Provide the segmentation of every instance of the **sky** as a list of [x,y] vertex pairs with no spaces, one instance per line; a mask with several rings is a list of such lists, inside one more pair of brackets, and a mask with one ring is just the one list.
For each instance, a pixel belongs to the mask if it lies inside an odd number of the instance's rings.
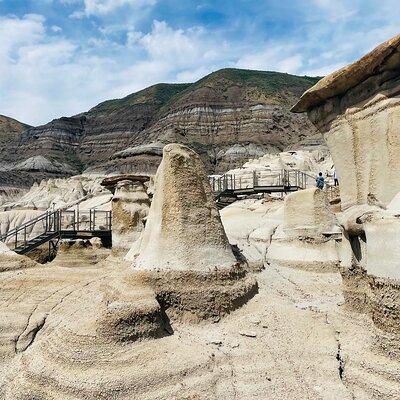
[[32,125],[41,125],[57,117],[73,115],[87,110],[104,100],[122,97],[158,82],[192,82],[213,71],[228,67],[278,71],[300,75],[323,76],[357,59],[380,43],[400,32],[400,10],[398,0],[167,0],[0,0],[0,113]]

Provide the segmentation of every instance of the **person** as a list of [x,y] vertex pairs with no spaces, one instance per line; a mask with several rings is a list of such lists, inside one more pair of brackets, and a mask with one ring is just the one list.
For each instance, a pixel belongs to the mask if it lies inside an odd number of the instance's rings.
[[334,186],[339,186],[338,175],[337,177],[336,169],[334,169],[334,175],[333,173],[334,182]]
[[316,186],[320,189],[322,190],[324,187],[325,181],[323,176],[321,171],[320,173],[319,171],[319,174],[317,178],[316,179]]

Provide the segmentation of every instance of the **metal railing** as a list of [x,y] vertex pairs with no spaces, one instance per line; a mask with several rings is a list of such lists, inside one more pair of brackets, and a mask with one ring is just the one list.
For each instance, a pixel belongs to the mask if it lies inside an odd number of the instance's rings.
[[261,187],[282,188],[283,191],[285,188],[294,187],[300,189],[305,189],[309,183],[310,178],[314,180],[314,178],[307,174],[299,170],[284,170],[256,171],[252,171],[238,175],[232,174],[225,174],[221,176],[210,176],[209,178],[211,187],[214,193],[221,193],[227,190],[255,189]]
[[112,222],[111,211],[106,211],[91,209],[87,211],[81,211],[77,210],[62,210],[48,211],[12,229],[0,236],[0,241],[6,243],[14,248],[21,247],[25,248],[30,245],[30,242],[34,241],[41,237],[51,236],[56,233],[81,231],[79,232],[110,231]]

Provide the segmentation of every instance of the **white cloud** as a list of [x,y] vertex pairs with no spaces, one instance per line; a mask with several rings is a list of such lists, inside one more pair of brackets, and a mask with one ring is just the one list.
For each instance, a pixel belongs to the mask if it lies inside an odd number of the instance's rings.
[[291,45],[280,43],[267,43],[266,48],[257,52],[245,54],[237,61],[236,66],[240,68],[262,70],[274,70],[289,73],[297,73],[303,64],[302,57],[300,54],[296,53],[296,49]]
[[51,30],[55,33],[57,33],[62,32],[62,28],[58,26],[54,25],[51,27]]
[[154,59],[173,62],[175,64],[185,63],[192,59],[199,56],[202,48],[200,41],[201,31],[194,29],[185,32],[185,31],[181,29],[173,30],[166,22],[154,20],[152,31],[141,38],[139,42],[146,50],[150,56]]
[[140,40],[143,36],[142,32],[140,32],[133,30],[129,30],[127,33],[127,46],[130,47],[131,47],[138,44]]
[[105,58],[93,57],[80,52],[79,47],[65,38],[49,35],[46,31],[44,18],[36,15],[28,15],[22,18],[4,17],[0,19],[0,76],[0,109],[3,114],[13,116],[24,122],[35,124],[42,123],[52,118],[71,113],[78,113],[94,103],[107,89],[110,85],[107,72],[111,71],[114,65],[112,61]]
[[39,40],[43,37],[45,30],[43,23],[44,19],[41,15],[30,14],[21,19],[15,18],[6,18],[4,17],[0,18],[0,60],[5,61],[5,58],[13,58],[15,51],[20,46],[28,45]]
[[85,16],[98,15],[104,15],[113,12],[118,9],[122,7],[127,6],[138,9],[155,5],[157,0],[60,0],[63,2],[68,4],[72,4],[82,2],[85,9],[79,11],[75,11],[70,17],[77,18],[81,18]]

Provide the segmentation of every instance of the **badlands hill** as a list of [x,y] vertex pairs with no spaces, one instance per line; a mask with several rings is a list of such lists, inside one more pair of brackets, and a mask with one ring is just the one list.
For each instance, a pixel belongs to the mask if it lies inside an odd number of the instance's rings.
[[12,118],[0,114],[0,167],[2,163],[3,158],[7,152],[7,150],[17,142],[22,132],[30,128],[30,126],[20,122]]
[[20,133],[30,127],[29,125],[22,123],[12,118],[2,115],[0,115],[0,138],[2,139],[10,135]]
[[3,168],[13,175],[22,169],[27,186],[47,176],[67,176],[85,171],[105,173],[130,171],[146,173],[154,173],[161,159],[162,146],[172,142],[186,144],[199,153],[209,172],[223,172],[242,164],[250,158],[262,156],[266,152],[278,152],[309,137],[315,142],[319,142],[315,129],[303,115],[291,114],[289,110],[303,92],[317,82],[319,78],[303,77],[275,72],[254,71],[235,69],[223,69],[209,75],[192,84],[158,84],[120,99],[106,101],[86,112],[75,116],[56,119],[42,126],[28,128],[4,145],[1,157]]

